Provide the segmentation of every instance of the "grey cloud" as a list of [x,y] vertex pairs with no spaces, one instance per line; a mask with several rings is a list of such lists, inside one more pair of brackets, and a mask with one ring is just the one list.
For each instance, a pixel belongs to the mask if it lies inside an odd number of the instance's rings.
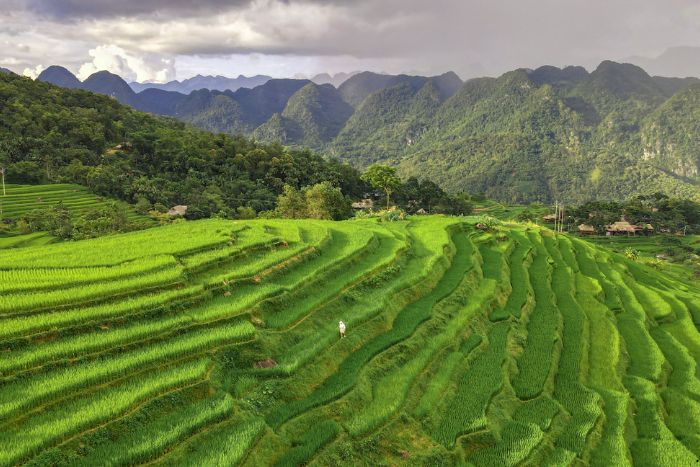
[[194,0],[30,0],[26,8],[39,15],[57,19],[103,18],[116,17],[127,17],[148,14],[165,14],[169,16],[176,16],[180,14],[192,14],[209,15],[226,10],[243,7],[250,4],[252,0],[206,0],[202,1]]
[[639,65],[652,75],[661,75],[681,77],[695,76],[696,77],[700,76],[700,47],[674,47],[668,49],[661,54],[655,57],[651,57],[635,56],[626,58],[625,61]]
[[[255,0],[29,0],[27,6],[29,10],[39,15],[55,19],[74,20],[89,18],[113,18],[149,15],[165,18],[182,17],[193,15],[198,17],[215,15],[222,12],[234,11],[248,6]],[[330,3],[349,4],[354,2],[339,0],[335,1],[321,0],[276,0],[282,3]]]
[[[291,57],[317,57],[321,62],[345,56],[374,63],[401,63],[412,69],[436,72],[452,69],[466,77],[478,74],[497,74],[516,67],[534,67],[545,64],[559,65],[581,64],[591,69],[602,60],[634,56],[654,57],[670,47],[681,45],[700,46],[700,6],[693,0],[503,0],[495,1],[467,0],[254,0],[7,0],[10,7],[0,14],[0,39],[9,38],[14,32],[26,29],[54,44],[70,39],[83,48],[64,52],[72,64],[99,45],[114,44],[134,54],[160,54],[166,57],[218,57],[233,54],[285,55]],[[35,46],[23,36],[15,40]]]

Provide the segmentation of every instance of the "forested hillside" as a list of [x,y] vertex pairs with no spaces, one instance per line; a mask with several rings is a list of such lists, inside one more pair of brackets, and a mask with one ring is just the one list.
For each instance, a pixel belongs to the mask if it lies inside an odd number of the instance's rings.
[[297,92],[292,95],[281,113],[276,113],[265,123],[257,128],[254,134],[257,138],[268,141],[279,141],[285,144],[293,144],[306,146],[314,148],[321,148],[338,134],[353,113],[352,107],[344,101],[336,89],[329,84],[319,85],[308,83]]
[[203,217],[218,213],[233,215],[241,208],[251,208],[257,211],[272,209],[285,184],[298,188],[329,180],[341,188],[344,194],[359,197],[366,188],[357,171],[337,162],[327,161],[307,150],[288,149],[278,144],[261,144],[245,138],[211,134],[191,127],[182,122],[137,112],[108,97],[80,90],[63,89],[16,75],[2,73],[0,77],[0,166],[6,167],[6,181],[18,183],[63,182],[80,183],[98,194],[147,205],[189,205],[188,217]]
[[[697,120],[688,108],[700,93],[700,87],[693,86],[679,90],[661,86],[639,68],[607,62],[589,75],[577,69],[557,70],[515,71],[496,79],[472,80],[440,107],[433,118],[398,151],[386,156],[398,164],[403,175],[420,175],[433,179],[449,190],[484,191],[488,196],[511,202],[563,200],[570,202],[594,198],[624,199],[635,193],[649,193],[660,191],[679,196],[700,198],[697,178],[700,161],[694,147],[698,134],[689,130]],[[371,157],[376,152],[360,145],[354,152]],[[406,138],[406,134],[394,133],[393,141]],[[688,82],[678,82],[682,89]]]
[[[403,177],[416,176],[434,180],[450,192],[484,192],[488,197],[508,202],[553,201],[582,202],[592,198],[623,200],[635,194],[663,192],[673,196],[700,199],[698,137],[700,79],[653,77],[637,66],[606,61],[590,74],[583,67],[519,69],[497,78],[477,78],[464,83],[453,73],[432,77],[357,73],[336,88],[303,80],[271,80],[256,88],[222,92],[203,89],[186,95],[149,89],[136,95],[115,75],[88,79],[82,86],[107,94],[145,111],[173,116],[213,132],[254,135],[258,140],[281,143],[293,147],[310,147],[361,168],[378,161],[397,165]],[[109,90],[96,86],[108,78],[115,83]],[[70,79],[60,75],[55,82],[75,85]]]

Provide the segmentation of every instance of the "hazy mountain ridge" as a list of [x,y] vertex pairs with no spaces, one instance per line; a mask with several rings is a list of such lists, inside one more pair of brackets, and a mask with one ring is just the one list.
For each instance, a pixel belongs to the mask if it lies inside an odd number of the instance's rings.
[[130,87],[137,93],[141,92],[146,89],[158,89],[166,91],[171,91],[188,94],[193,91],[203,89],[223,91],[228,90],[235,91],[241,88],[252,88],[263,84],[274,78],[264,75],[257,75],[249,77],[240,74],[237,78],[231,78],[219,75],[215,76],[209,76],[198,75],[181,81],[175,80],[166,83],[132,82],[129,83]]
[[139,110],[165,116],[176,116],[180,105],[188,96],[181,93],[152,88],[148,88],[136,94],[137,102],[134,107]]
[[323,84],[330,84],[337,88],[344,82],[348,79],[357,74],[361,72],[355,71],[353,72],[341,72],[331,75],[328,73],[321,73],[314,76],[309,79],[313,82],[320,85]]
[[106,71],[98,71],[87,78],[82,84],[82,89],[88,90],[94,92],[107,95],[114,98],[121,103],[135,107],[141,105],[136,94],[120,76]]

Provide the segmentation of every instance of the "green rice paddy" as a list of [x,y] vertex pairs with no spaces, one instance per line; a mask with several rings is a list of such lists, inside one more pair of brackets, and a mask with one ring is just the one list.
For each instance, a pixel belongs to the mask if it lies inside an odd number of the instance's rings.
[[[700,290],[690,282],[628,259],[608,248],[531,225],[503,224],[490,233],[474,229],[474,219],[427,216],[398,222],[281,220],[202,220],[70,243],[42,244],[38,233],[0,251],[0,465],[182,465],[205,466],[462,465],[491,466],[534,465],[627,465],[692,466],[700,456],[700,332]],[[61,197],[78,209],[86,195],[64,185],[41,196],[43,204]],[[38,200],[36,194],[24,194],[17,188],[15,214]],[[338,337],[338,320],[347,322],[347,337]]]

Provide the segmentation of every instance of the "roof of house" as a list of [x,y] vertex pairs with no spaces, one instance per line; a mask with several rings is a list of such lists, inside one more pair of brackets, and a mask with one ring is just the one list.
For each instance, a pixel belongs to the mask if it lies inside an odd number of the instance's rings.
[[591,225],[587,224],[581,224],[578,226],[578,230],[581,232],[595,232],[595,227]]
[[606,226],[606,230],[616,232],[634,232],[645,229],[645,227],[632,224],[626,221],[618,221]]
[[171,208],[167,213],[171,216],[183,216],[186,214],[188,206],[184,205],[176,205]]
[[372,208],[374,203],[372,199],[363,199],[357,202],[353,202],[351,206],[355,209],[359,209]]

